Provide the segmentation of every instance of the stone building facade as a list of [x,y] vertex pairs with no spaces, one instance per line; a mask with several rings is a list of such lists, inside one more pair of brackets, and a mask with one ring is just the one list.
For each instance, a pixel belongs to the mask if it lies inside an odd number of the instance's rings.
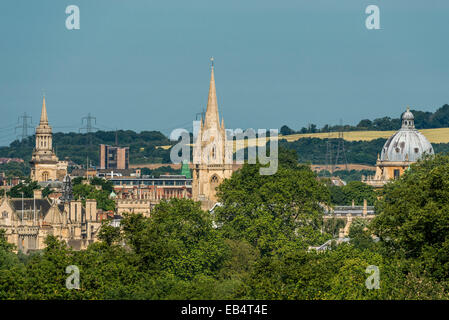
[[126,212],[133,213],[141,213],[148,217],[154,206],[164,199],[178,198],[192,198],[192,180],[183,175],[161,175],[160,177],[154,178],[119,177],[111,179],[114,187],[114,192],[110,195],[115,199],[116,207],[116,213],[120,215]]
[[0,199],[0,229],[5,229],[8,242],[16,245],[17,249],[25,253],[35,250],[39,250],[45,248],[45,240],[48,235],[52,235],[67,242],[69,246],[76,250],[85,249],[88,245],[96,240],[97,232],[101,225],[101,218],[98,214],[96,200],[86,199],[85,204],[80,200],[74,201],[70,195],[70,179],[68,176],[64,179],[65,189],[61,198],[57,201],[42,197],[41,190],[35,190],[34,198],[29,198],[21,199],[4,197]]

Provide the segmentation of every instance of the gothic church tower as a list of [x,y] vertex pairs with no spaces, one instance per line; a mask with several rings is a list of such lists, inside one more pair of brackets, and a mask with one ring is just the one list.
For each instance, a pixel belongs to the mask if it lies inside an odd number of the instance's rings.
[[52,146],[52,129],[48,122],[45,98],[44,96],[39,126],[36,129],[35,147],[33,151],[32,158],[30,162],[31,166],[31,179],[40,182],[53,180],[58,180],[62,181],[67,173],[67,162],[59,160],[56,155]]
[[194,147],[193,156],[193,161],[194,165],[192,187],[193,199],[196,201],[201,201],[203,209],[210,209],[217,202],[216,193],[216,189],[223,180],[232,177],[232,154],[233,156],[232,140],[228,144],[223,118],[220,125],[215,83],[213,59],[211,59],[212,63],[211,68],[211,75],[208,100],[206,113],[204,119],[201,119],[200,127]]

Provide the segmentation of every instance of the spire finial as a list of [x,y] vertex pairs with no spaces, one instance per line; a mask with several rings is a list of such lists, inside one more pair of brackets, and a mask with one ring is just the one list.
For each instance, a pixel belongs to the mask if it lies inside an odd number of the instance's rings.
[[45,93],[43,97],[42,108],[40,122],[42,124],[47,124],[48,122],[48,120],[46,108]]
[[214,59],[215,58],[211,57],[211,71],[209,91],[207,107],[206,111],[205,116],[204,124],[206,128],[219,127],[220,123],[219,122],[219,118],[217,100],[215,83],[214,74]]

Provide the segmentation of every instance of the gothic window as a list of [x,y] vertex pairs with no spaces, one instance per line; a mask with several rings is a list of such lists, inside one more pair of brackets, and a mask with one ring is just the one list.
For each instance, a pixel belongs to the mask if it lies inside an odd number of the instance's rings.
[[211,179],[211,183],[214,184],[218,183],[219,181],[218,177],[216,176],[218,175],[213,175]]
[[8,216],[8,212],[7,211],[3,211],[2,214],[2,218],[7,218]]

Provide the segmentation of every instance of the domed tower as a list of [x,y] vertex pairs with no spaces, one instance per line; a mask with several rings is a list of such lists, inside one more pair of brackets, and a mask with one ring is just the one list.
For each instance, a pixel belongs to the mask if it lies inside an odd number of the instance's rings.
[[422,133],[415,129],[414,121],[414,117],[407,106],[407,110],[402,114],[402,127],[386,141],[378,158],[376,164],[376,173],[374,177],[368,177],[362,181],[368,184],[379,188],[392,179],[398,179],[409,166],[411,164],[419,160],[425,154],[435,154],[431,144]]

